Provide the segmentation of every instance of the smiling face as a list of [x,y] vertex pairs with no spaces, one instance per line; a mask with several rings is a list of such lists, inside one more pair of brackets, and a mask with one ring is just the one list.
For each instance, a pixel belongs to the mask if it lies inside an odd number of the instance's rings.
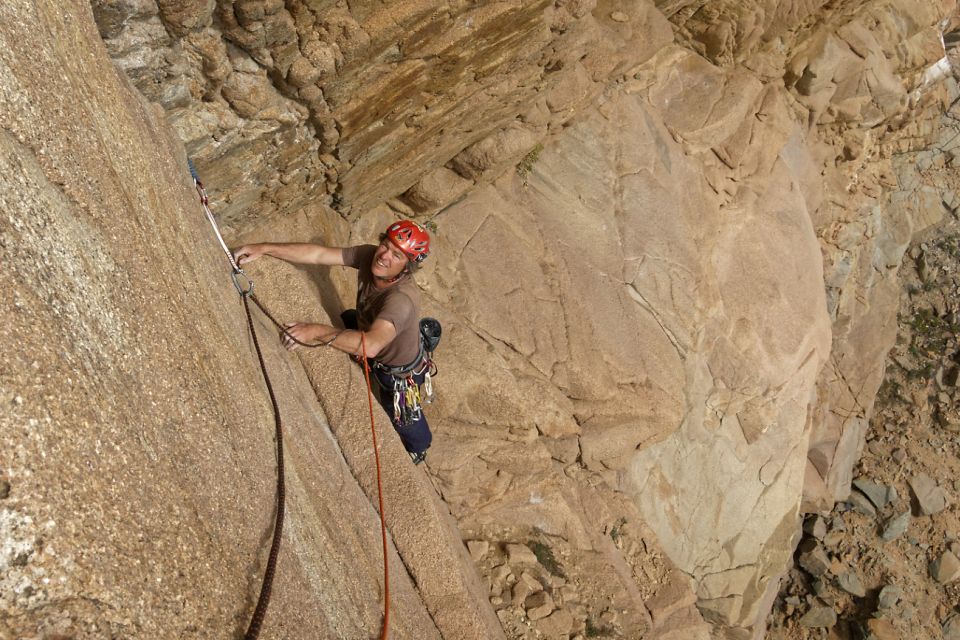
[[375,252],[371,265],[371,270],[374,277],[378,279],[387,280],[391,280],[399,275],[406,267],[408,263],[408,259],[404,253],[387,239],[383,239],[380,243]]

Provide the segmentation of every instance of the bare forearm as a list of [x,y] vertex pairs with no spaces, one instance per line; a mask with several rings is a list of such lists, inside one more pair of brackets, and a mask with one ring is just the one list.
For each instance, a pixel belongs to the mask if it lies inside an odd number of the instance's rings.
[[342,264],[342,250],[338,248],[327,247],[311,243],[264,243],[265,254],[288,262],[299,264],[330,265]]
[[362,355],[365,341],[366,353],[368,357],[375,357],[379,352],[382,346],[376,336],[369,333],[362,334],[357,330],[350,330],[338,329],[330,325],[319,323],[290,323],[285,326],[285,334],[282,338],[284,346],[290,349],[295,349],[302,345],[298,343],[312,344],[316,346],[322,344],[352,355]]
[[343,250],[335,247],[328,247],[317,244],[307,243],[256,243],[242,246],[232,251],[241,266],[258,259],[264,255],[268,255],[294,264],[333,265],[343,265]]
[[[357,330],[341,330],[334,340],[328,345],[347,354],[356,355],[362,354],[361,336],[361,332]],[[329,332],[325,342],[334,336],[337,330],[329,326]]]

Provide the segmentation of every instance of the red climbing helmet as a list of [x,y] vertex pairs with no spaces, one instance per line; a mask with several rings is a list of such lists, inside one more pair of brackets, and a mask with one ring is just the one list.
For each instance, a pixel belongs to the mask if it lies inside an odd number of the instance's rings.
[[419,264],[429,255],[430,238],[426,229],[419,224],[409,220],[403,220],[390,224],[385,233],[386,237],[407,256],[410,261]]

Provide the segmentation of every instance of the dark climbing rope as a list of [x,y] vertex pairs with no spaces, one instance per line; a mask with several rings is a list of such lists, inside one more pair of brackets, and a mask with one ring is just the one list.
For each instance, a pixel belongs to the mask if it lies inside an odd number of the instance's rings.
[[[285,502],[285,491],[282,424],[279,407],[256,333],[248,300],[253,301],[260,310],[284,335],[297,344],[306,347],[329,346],[342,332],[337,333],[327,341],[314,344],[305,343],[293,337],[253,294],[253,282],[243,271],[225,242],[209,206],[207,194],[192,163],[188,161],[189,168],[206,215],[222,248],[226,254],[233,270],[231,276],[235,287],[242,298],[248,326],[273,409],[275,424],[277,471],[276,515],[273,538],[257,604],[244,637],[245,640],[257,640],[263,624],[270,599],[279,552],[282,532]],[[376,467],[384,565],[384,616],[380,639],[386,640],[389,628],[390,599],[387,536],[385,523],[382,478],[373,411],[371,382],[366,352],[364,334],[360,332],[361,346],[367,390]]]
[[[245,640],[257,640],[264,621],[270,599],[280,547],[285,503],[285,493],[282,424],[278,403],[267,370],[249,307],[248,298],[253,298],[253,283],[239,266],[226,244],[210,209],[207,194],[192,163],[188,161],[189,168],[204,211],[221,247],[226,255],[232,268],[231,278],[243,301],[249,330],[273,409],[275,424],[277,473],[276,515],[272,542],[258,600],[247,630],[244,636]],[[262,309],[262,305],[254,299],[257,305]]]
[[270,598],[280,546],[284,512],[285,498],[284,467],[281,417],[278,404],[267,370],[258,340],[249,306],[248,299],[252,294],[242,295],[249,329],[255,348],[261,370],[268,392],[274,413],[275,425],[277,469],[277,497],[276,518],[272,543],[258,601],[245,636],[245,640],[257,640],[263,623]]

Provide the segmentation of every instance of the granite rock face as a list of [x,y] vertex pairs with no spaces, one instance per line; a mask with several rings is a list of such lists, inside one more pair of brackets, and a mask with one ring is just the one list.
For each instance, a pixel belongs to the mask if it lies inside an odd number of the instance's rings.
[[[2,441],[0,528],[13,543],[4,549],[0,622],[50,633],[83,634],[97,620],[118,635],[236,636],[255,597],[273,494],[270,414],[224,264],[186,181],[185,154],[195,159],[229,241],[306,240],[341,245],[367,242],[400,214],[434,223],[434,253],[419,276],[427,312],[444,322],[438,401],[428,409],[436,436],[426,467],[411,467],[391,430],[381,432],[392,554],[396,637],[493,638],[527,632],[516,606],[546,633],[583,633],[588,622],[649,637],[706,637],[762,637],[764,618],[799,537],[801,513],[844,499],[895,327],[897,269],[910,236],[943,215],[943,205],[896,154],[926,144],[944,95],[922,73],[943,55],[936,23],[955,8],[951,2],[719,2],[591,0],[349,2],[279,0],[93,0],[92,10],[18,1],[0,9],[0,141],[5,224],[1,229],[3,344],[15,357],[0,373]],[[381,598],[374,479],[361,376],[345,357],[323,349],[289,357],[268,337],[267,359],[288,412],[289,520],[268,637],[361,636],[378,628]],[[353,302],[351,274],[260,261],[249,268],[263,298],[282,319],[328,321]],[[157,615],[134,621],[122,605],[140,596]],[[510,556],[524,544],[537,563]],[[108,55],[148,102],[109,63]]]
[[[6,355],[0,375],[0,467],[6,489],[0,503],[0,636],[7,638],[80,637],[227,638],[242,635],[256,600],[272,526],[276,484],[272,412],[224,256],[218,249],[189,181],[183,149],[161,116],[117,73],[104,49],[87,5],[12,1],[0,6],[0,262],[0,342]],[[301,367],[294,367],[264,322],[256,322],[286,424],[287,517],[273,594],[262,638],[374,636],[381,625],[383,566],[378,517],[366,487],[358,484]],[[385,463],[385,473],[403,492],[418,527],[431,531],[431,555],[409,563],[411,572],[445,577],[442,589],[418,589],[405,571],[392,571],[392,635],[405,638],[503,637],[455,531],[435,505],[433,490],[396,451]],[[349,401],[361,416],[365,400],[359,373],[341,364],[354,392]],[[402,567],[396,549],[409,544],[398,519],[388,561]]]

